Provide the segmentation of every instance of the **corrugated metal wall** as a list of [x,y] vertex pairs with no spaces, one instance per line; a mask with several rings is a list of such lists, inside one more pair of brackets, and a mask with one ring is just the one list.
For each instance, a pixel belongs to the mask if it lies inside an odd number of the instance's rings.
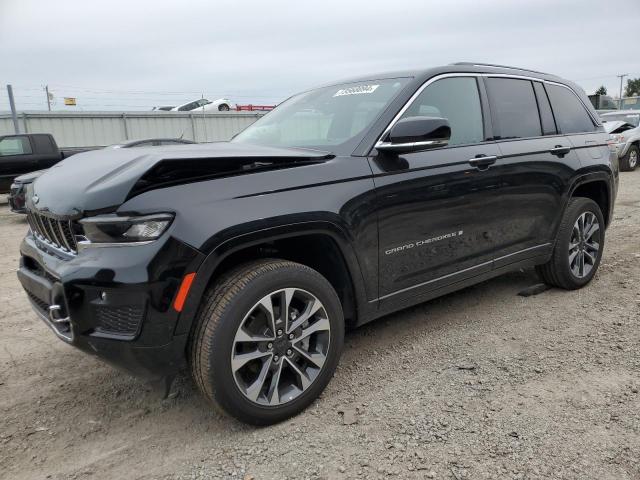
[[[102,112],[29,112],[18,114],[21,133],[51,133],[60,147],[68,148],[79,147],[105,146],[129,140],[164,137],[181,137],[201,142],[222,141],[227,140],[257,120],[263,113],[257,112],[201,113],[179,112],[128,112],[124,113]],[[0,114],[0,135],[13,134],[14,130],[11,115]]]

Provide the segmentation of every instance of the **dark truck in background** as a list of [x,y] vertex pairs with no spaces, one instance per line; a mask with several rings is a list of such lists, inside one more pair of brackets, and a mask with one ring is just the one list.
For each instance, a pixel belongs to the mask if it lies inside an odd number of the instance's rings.
[[89,148],[59,150],[53,135],[44,133],[35,134],[20,134],[0,136],[0,193],[8,193],[14,178],[26,173],[49,168],[63,159],[77,153],[89,150]]
[[20,212],[24,210],[24,197],[15,195],[14,189],[21,188],[21,184],[14,185],[15,179],[26,174],[33,174],[33,179],[24,178],[30,183],[38,176],[40,172],[49,168],[64,159],[81,152],[91,150],[91,148],[59,149],[53,135],[45,133],[31,133],[0,136],[0,194],[10,193],[9,200],[10,206],[13,211]]
[[104,149],[75,156],[50,169],[28,187],[26,199],[30,229],[22,243],[18,276],[37,315],[65,342],[138,375],[170,381],[179,370],[188,366],[199,389],[214,404],[247,423],[270,424],[297,414],[319,396],[333,375],[340,357],[346,327],[356,327],[377,318],[513,270],[534,266],[545,283],[571,291],[585,286],[596,274],[605,246],[605,230],[612,220],[618,182],[618,159],[601,122],[582,89],[556,76],[517,68],[486,65],[456,64],[425,70],[364,77],[303,92],[290,98],[228,142],[141,149]]

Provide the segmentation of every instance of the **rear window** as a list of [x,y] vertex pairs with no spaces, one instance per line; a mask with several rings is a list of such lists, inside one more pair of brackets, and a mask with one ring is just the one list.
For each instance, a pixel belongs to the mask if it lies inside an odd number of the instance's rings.
[[566,134],[588,132],[596,131],[596,127],[583,104],[571,90],[562,86],[547,84],[546,87],[552,107],[559,132]]
[[31,154],[32,152],[31,146],[28,137],[11,137],[0,140],[0,156],[7,156],[16,155]]
[[504,78],[487,78],[487,88],[490,100],[492,117],[497,138],[502,139],[523,138],[541,136],[542,132],[539,113],[532,83],[527,80]]

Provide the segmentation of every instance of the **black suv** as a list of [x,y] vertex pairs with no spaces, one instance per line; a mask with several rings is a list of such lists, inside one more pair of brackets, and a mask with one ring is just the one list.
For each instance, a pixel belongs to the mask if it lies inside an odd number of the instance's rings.
[[63,341],[146,378],[169,379],[187,365],[204,396],[246,423],[267,424],[283,420],[308,406],[328,384],[340,357],[345,329],[518,268],[535,266],[545,283],[568,290],[582,287],[593,278],[604,250],[605,228],[611,221],[618,180],[617,160],[595,112],[580,87],[555,76],[516,68],[463,63],[420,71],[370,76],[307,91],[292,97],[229,142],[148,149],[101,150],[76,155],[54,166],[29,187],[27,202],[30,231],[22,243],[18,276],[37,313]]

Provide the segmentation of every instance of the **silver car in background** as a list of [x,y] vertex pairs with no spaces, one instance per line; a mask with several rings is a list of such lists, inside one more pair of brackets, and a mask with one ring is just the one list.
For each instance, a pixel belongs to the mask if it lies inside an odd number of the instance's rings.
[[620,169],[624,171],[634,171],[638,164],[638,158],[640,154],[640,110],[624,110],[615,112],[600,114],[605,130],[610,133],[615,145],[618,156],[620,160]]

